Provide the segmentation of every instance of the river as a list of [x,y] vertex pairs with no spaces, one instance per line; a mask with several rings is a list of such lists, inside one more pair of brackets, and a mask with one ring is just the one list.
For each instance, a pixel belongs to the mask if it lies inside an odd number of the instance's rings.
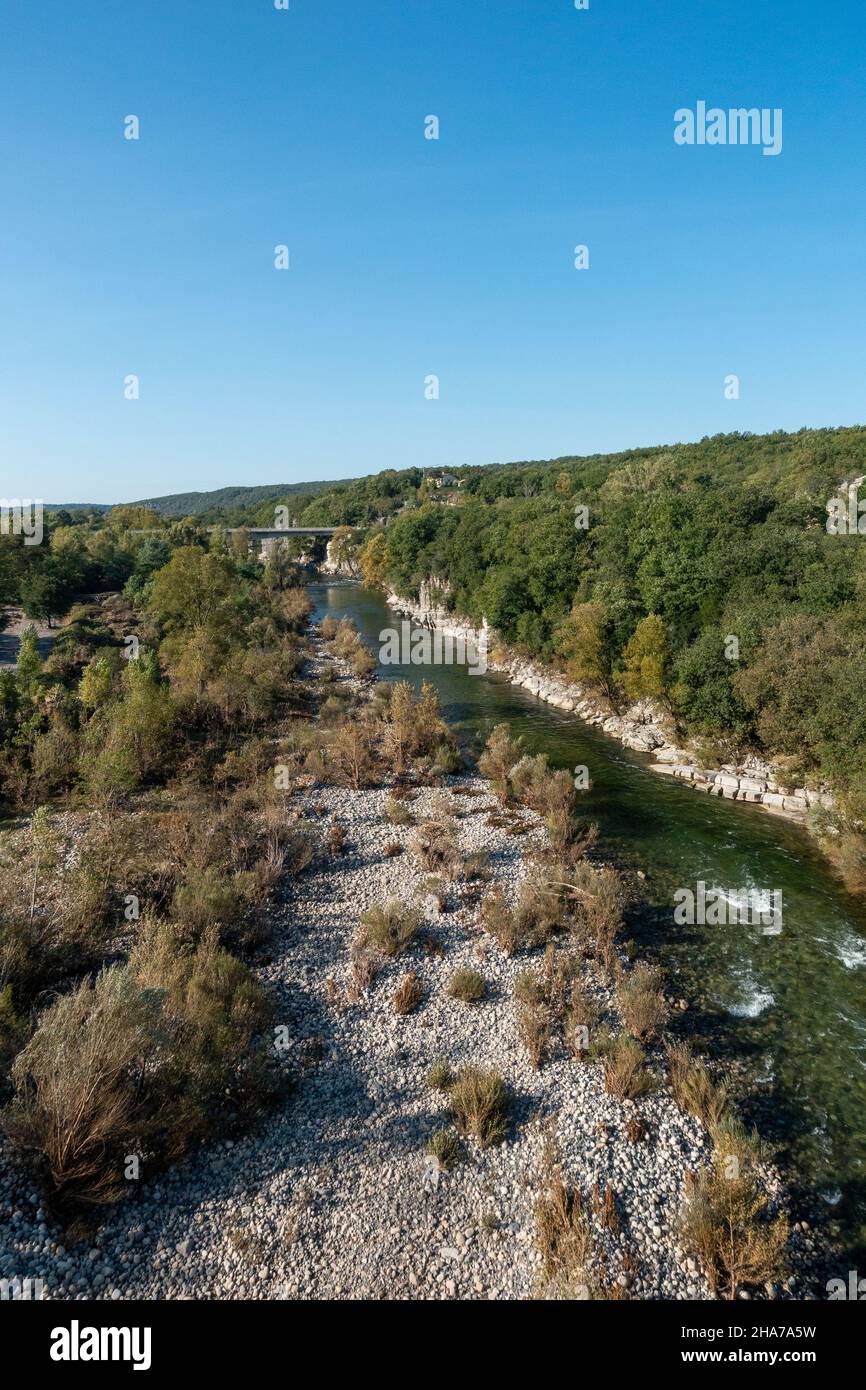
[[[498,674],[472,675],[459,666],[388,666],[378,669],[381,677],[434,684],[448,721],[477,734],[506,721],[531,753],[546,752],[553,767],[588,767],[592,789],[583,795],[580,812],[599,825],[601,852],[646,872],[646,903],[629,924],[630,935],[657,955],[667,970],[671,991],[689,1000],[688,1027],[705,1047],[742,1062],[751,1087],[741,1109],[771,1143],[776,1144],[797,1185],[820,1195],[819,1213],[839,1225],[851,1258],[866,1259],[866,903],[843,890],[805,829],[752,806],[706,797],[649,770],[649,759],[546,704]],[[727,890],[757,889],[782,893],[782,929],[769,934],[759,925],[677,926],[672,915],[676,888],[696,889],[698,881]],[[349,615],[377,654],[380,632],[401,622],[379,594],[340,580],[310,586],[317,617]]]

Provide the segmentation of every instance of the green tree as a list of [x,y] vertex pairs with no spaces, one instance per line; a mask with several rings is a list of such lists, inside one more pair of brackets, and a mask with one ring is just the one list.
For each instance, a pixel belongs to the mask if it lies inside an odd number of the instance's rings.
[[612,630],[607,611],[600,602],[575,603],[570,614],[561,626],[559,634],[559,650],[566,659],[567,671],[570,680],[597,688],[612,703],[615,699],[614,659],[615,655]]
[[224,624],[231,616],[238,583],[235,568],[227,557],[206,552],[196,546],[184,546],[174,552],[170,561],[154,577],[149,606],[151,613],[168,631]]
[[620,680],[627,696],[632,700],[644,698],[662,698],[666,692],[666,674],[669,657],[669,650],[663,623],[657,615],[650,614],[639,623],[623,654],[623,668],[620,674]]

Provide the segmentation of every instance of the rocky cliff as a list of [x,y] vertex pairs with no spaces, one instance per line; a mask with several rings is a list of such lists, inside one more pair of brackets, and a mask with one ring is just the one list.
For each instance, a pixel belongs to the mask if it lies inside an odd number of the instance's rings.
[[[652,770],[679,778],[696,791],[733,800],[757,804],[774,813],[802,821],[813,806],[832,811],[835,802],[827,788],[814,789],[789,785],[775,765],[751,757],[738,765],[728,764],[712,770],[702,765],[693,747],[678,745],[671,737],[670,720],[650,700],[642,700],[615,714],[596,693],[543,666],[499,649],[488,665],[545,702],[575,715],[636,751],[653,755]],[[486,626],[481,630],[447,609],[448,589],[432,580],[421,583],[417,602],[389,592],[387,603],[422,626],[441,628],[444,632],[476,640],[487,632],[490,650],[496,648],[495,633]]]

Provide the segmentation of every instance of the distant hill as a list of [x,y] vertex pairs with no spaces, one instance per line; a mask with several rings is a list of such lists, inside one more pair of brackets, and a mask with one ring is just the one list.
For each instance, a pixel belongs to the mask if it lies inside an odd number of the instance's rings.
[[82,511],[103,512],[108,510],[111,504],[74,502],[62,502],[60,503],[44,503],[46,510],[51,511]]
[[311,498],[335,483],[329,481],[250,486],[231,486],[207,492],[188,492],[153,498],[142,499],[134,504],[151,508],[162,515],[175,517],[196,516],[216,510],[220,512],[237,508],[254,506],[259,503],[294,495],[300,500],[304,497]]

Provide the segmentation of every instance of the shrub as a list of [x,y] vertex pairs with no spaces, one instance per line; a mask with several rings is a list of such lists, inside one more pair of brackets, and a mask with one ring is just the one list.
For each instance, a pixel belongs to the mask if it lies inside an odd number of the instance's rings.
[[680,1108],[700,1120],[712,1134],[728,1114],[729,1086],[727,1082],[715,1083],[703,1062],[694,1058],[688,1045],[681,1042],[669,1044],[666,1053],[669,1081],[674,1098]]
[[376,765],[374,756],[372,732],[368,727],[355,719],[338,728],[328,749],[329,766],[336,782],[340,785],[348,786],[355,790],[374,785],[376,780],[375,773]]
[[434,1132],[426,1147],[426,1152],[435,1159],[440,1170],[447,1171],[461,1159],[462,1149],[458,1136],[451,1130],[443,1128]]
[[546,949],[542,970],[521,972],[515,983],[515,996],[518,1006],[517,1017],[518,1029],[534,1070],[540,1066],[557,1035],[561,1034],[566,1045],[577,1053],[588,1046],[588,1031],[598,1014],[585,991],[579,975],[579,966],[574,957],[550,946]]
[[620,1099],[635,1099],[654,1088],[654,1080],[646,1068],[644,1050],[636,1040],[630,1037],[617,1039],[604,1061],[604,1071],[605,1083],[608,1093]]
[[459,751],[453,743],[443,740],[435,745],[432,756],[430,771],[431,775],[436,777],[454,775],[458,774],[463,769],[463,760]]
[[783,1215],[770,1218],[768,1202],[754,1171],[754,1157],[740,1145],[736,1154],[726,1153],[723,1146],[717,1148],[711,1165],[689,1181],[681,1226],[681,1238],[686,1248],[698,1259],[712,1289],[733,1300],[743,1287],[759,1285],[779,1277],[789,1227]]
[[331,823],[325,838],[325,844],[330,854],[336,857],[344,851],[346,840],[346,836],[345,827],[335,817]]
[[495,727],[487,740],[484,751],[478,761],[478,766],[481,773],[490,780],[503,803],[508,802],[510,789],[509,778],[510,771],[520,759],[522,742],[520,738],[513,740],[509,726],[503,723]]
[[376,669],[376,659],[367,647],[359,641],[350,658],[350,667],[355,678],[363,680],[369,677]]
[[536,1243],[542,1258],[543,1274],[551,1296],[566,1299],[588,1298],[588,1269],[592,1246],[589,1226],[583,1211],[579,1190],[565,1186],[560,1168],[555,1168],[535,1206]]
[[467,856],[463,864],[463,878],[468,882],[475,881],[488,882],[492,876],[492,871],[490,865],[490,856],[487,850],[474,851]]
[[42,1014],[36,1032],[11,1069],[17,1095],[5,1121],[12,1142],[26,1153],[41,1156],[59,1198],[73,1194],[92,1203],[114,1199],[123,1187],[122,1155],[148,1148],[154,1127],[141,1100],[148,1095],[147,1061],[160,1030],[162,1009],[159,995],[140,987],[124,966],[102,971],[92,987],[85,981],[73,992],[60,998]]
[[486,985],[483,976],[478,972],[469,968],[460,968],[453,973],[448,985],[448,992],[451,997],[468,1004],[476,1003],[484,997]]
[[414,817],[410,807],[403,801],[392,796],[386,801],[384,812],[386,818],[392,825],[407,825],[413,823]]
[[442,719],[437,692],[428,682],[423,685],[420,695],[417,699],[407,681],[393,683],[389,707],[382,712],[385,720],[384,735],[385,751],[396,773],[402,774],[412,759],[430,753],[449,736],[447,727]]
[[403,853],[404,849],[403,845],[398,841],[390,841],[385,844],[383,848],[383,855],[388,858],[395,857]]
[[537,868],[521,883],[515,915],[517,930],[524,945],[531,947],[547,943],[553,932],[565,926],[566,917],[564,897],[564,888],[555,871]]
[[527,1051],[531,1065],[536,1071],[543,1061],[549,1040],[551,1020],[542,982],[533,971],[521,972],[515,983],[515,997],[518,1002],[517,1018],[518,1032]]
[[311,826],[305,827],[300,825],[292,827],[284,837],[283,842],[286,865],[294,880],[314,861],[316,849],[316,833]]
[[183,932],[193,939],[198,939],[209,925],[216,925],[222,934],[237,922],[243,909],[242,898],[232,878],[213,864],[203,868],[189,870],[186,882],[176,889],[172,905],[172,915]]
[[633,1144],[645,1141],[648,1136],[648,1131],[646,1126],[640,1118],[636,1116],[630,1116],[625,1125],[626,1138]]
[[481,908],[481,921],[484,928],[493,938],[502,951],[508,956],[515,954],[524,944],[524,940],[514,915],[508,907],[503,889],[497,884],[484,898]]
[[363,994],[369,989],[380,968],[381,958],[379,951],[369,945],[362,930],[357,934],[350,947],[350,956],[352,975],[352,982],[347,991],[347,997],[350,1003],[358,1003]]
[[405,1015],[414,1011],[423,1000],[423,990],[420,979],[416,971],[410,970],[401,977],[393,998],[394,1010],[401,1015]]
[[637,967],[618,993],[618,1002],[626,1027],[638,1041],[645,1043],[657,1040],[664,1030],[669,1012],[659,986],[659,973],[652,967],[642,964]]
[[586,862],[575,866],[569,887],[579,906],[579,912],[576,932],[586,948],[610,976],[616,971],[616,941],[621,927],[624,904],[624,890],[618,874],[610,868],[595,870]]
[[420,925],[421,917],[420,912],[397,900],[390,900],[367,909],[361,916],[361,936],[363,941],[389,957],[401,953],[410,945]]
[[459,855],[451,826],[440,822],[427,822],[418,829],[413,844],[413,848],[423,868],[429,872],[445,875],[449,877],[456,876],[460,865]]
[[450,1106],[459,1130],[475,1138],[482,1149],[501,1142],[507,1131],[510,1108],[510,1095],[504,1082],[498,1071],[467,1065],[460,1070],[452,1084],[449,1093]]
[[555,847],[562,849],[570,838],[573,825],[573,815],[576,793],[573,778],[566,770],[552,771],[548,766],[547,754],[540,754],[533,757],[523,756],[510,771],[509,779],[516,798],[544,817],[547,828]]
[[427,1083],[430,1088],[444,1092],[449,1089],[454,1079],[451,1067],[446,1058],[440,1056],[431,1066],[427,1075]]
[[565,1042],[573,1056],[578,1060],[585,1060],[589,1054],[590,1040],[600,1017],[600,1011],[597,1003],[587,991],[580,979],[575,977],[571,982],[564,1013],[563,1028]]
[[160,1143],[167,1157],[183,1152],[191,1143],[219,1131],[224,1119],[232,1123],[238,1113],[255,1113],[269,1093],[262,1051],[253,1047],[254,1037],[263,1035],[271,1017],[269,1000],[264,990],[241,961],[220,948],[215,930],[209,930],[194,951],[185,949],[170,926],[144,924],[140,940],[130,956],[129,970],[139,987],[162,993],[164,1027],[168,1032],[156,1089],[160,1127]]

